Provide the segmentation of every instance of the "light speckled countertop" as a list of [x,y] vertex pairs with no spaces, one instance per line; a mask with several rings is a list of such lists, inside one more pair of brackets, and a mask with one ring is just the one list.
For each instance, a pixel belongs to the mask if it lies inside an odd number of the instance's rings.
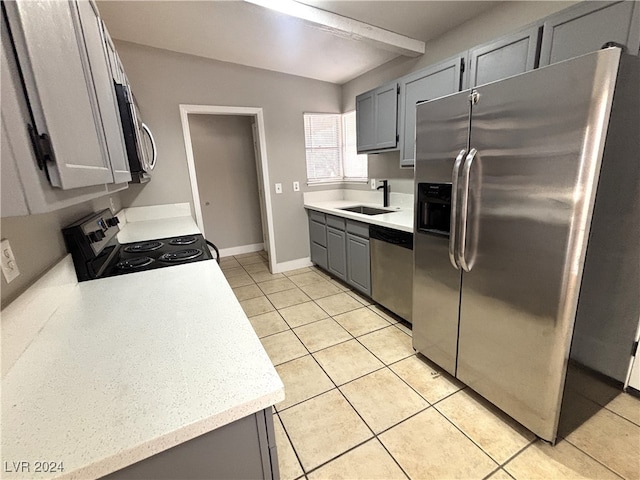
[[[210,260],[80,283],[66,282],[64,295],[45,295],[55,282],[40,281],[35,292],[26,292],[2,312],[3,345],[7,340],[18,346],[11,354],[16,358],[2,359],[11,362],[2,379],[2,478],[95,478],[112,472],[270,406],[284,399],[284,386],[216,262]],[[64,462],[64,472],[38,474],[33,471],[35,461]],[[73,263],[68,255],[52,272],[59,278],[73,276]],[[31,471],[22,473],[6,472],[5,462],[30,462]],[[58,298],[59,305],[37,305]],[[122,228],[125,232],[138,222],[129,222]],[[197,232],[180,230],[177,235]],[[148,239],[141,233],[134,240]],[[31,318],[33,312],[41,312],[38,318]]]
[[[354,220],[366,223],[390,228],[407,232],[413,232],[414,221],[413,214],[413,208],[396,206],[394,207],[383,207],[379,204],[357,201],[359,200],[313,200],[309,201],[305,201],[305,208],[322,212]],[[341,210],[340,209],[346,207],[357,206],[364,205],[372,207],[393,210],[395,212],[376,215],[367,215]]]

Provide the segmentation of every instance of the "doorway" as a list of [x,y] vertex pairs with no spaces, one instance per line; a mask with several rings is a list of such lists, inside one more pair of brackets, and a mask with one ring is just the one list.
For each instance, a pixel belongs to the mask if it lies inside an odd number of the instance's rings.
[[[261,108],[190,105],[179,105],[195,214],[198,227],[221,248],[221,253],[229,255],[256,251],[262,243],[269,256],[269,268],[273,272],[276,264],[271,204],[268,175],[264,122]],[[216,165],[215,158],[210,158],[216,149],[218,155],[238,155],[248,158],[252,147],[255,161],[253,171],[249,172],[247,163],[234,169],[227,159]],[[204,128],[217,126],[220,131],[208,136],[202,134]],[[229,141],[225,143],[219,136],[229,134]],[[243,171],[248,181],[242,183]],[[238,219],[238,208],[242,213]],[[234,206],[238,207],[233,215]],[[229,181],[225,183],[225,176]]]

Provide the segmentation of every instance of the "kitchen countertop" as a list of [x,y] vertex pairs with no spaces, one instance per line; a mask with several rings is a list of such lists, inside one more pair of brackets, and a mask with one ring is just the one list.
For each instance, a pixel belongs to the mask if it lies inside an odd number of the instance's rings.
[[[209,260],[79,283],[68,282],[64,295],[48,295],[47,302],[59,297],[59,305],[37,306],[51,282],[37,292],[25,293],[2,312],[3,343],[8,340],[16,345],[2,380],[2,452],[3,478],[94,478],[113,472],[205,433],[266,408],[284,399],[283,384],[215,260]],[[37,474],[33,470],[36,461],[63,462],[64,472]],[[74,276],[72,259],[68,256],[53,270],[57,278]],[[126,239],[148,239],[135,224],[143,222],[127,222],[122,229]],[[29,462],[31,469],[21,473],[7,472],[5,462]],[[183,220],[164,220],[176,230]],[[197,233],[186,229],[175,234]]]
[[[414,223],[413,208],[407,207],[383,207],[379,204],[370,203],[353,200],[306,200],[304,206],[305,208],[322,212],[370,224],[386,227],[411,233],[413,230]],[[362,205],[378,208],[382,208],[396,211],[378,215],[366,215],[339,209],[346,207],[357,206]]]

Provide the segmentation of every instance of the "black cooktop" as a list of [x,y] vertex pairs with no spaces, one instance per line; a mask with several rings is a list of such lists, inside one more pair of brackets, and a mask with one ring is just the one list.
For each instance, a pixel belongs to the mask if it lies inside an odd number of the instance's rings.
[[124,244],[120,246],[119,250],[101,276],[104,277],[149,270],[205,260],[214,259],[203,236],[198,234],[178,237],[171,237],[162,239]]
[[[213,256],[205,239],[201,234],[196,234],[149,240],[121,245],[117,238],[119,220],[109,209],[86,216],[62,230],[67,247],[72,256],[79,281],[83,281],[137,272],[213,259]],[[210,244],[217,251],[216,247]]]

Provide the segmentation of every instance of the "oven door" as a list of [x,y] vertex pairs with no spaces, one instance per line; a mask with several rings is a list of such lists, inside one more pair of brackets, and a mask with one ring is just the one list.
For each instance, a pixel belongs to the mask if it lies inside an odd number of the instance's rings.
[[139,109],[128,85],[123,85],[118,83],[114,83],[121,120],[129,164],[133,183],[144,183],[150,180],[152,171],[155,166],[157,153],[155,142],[150,130],[141,120]]

